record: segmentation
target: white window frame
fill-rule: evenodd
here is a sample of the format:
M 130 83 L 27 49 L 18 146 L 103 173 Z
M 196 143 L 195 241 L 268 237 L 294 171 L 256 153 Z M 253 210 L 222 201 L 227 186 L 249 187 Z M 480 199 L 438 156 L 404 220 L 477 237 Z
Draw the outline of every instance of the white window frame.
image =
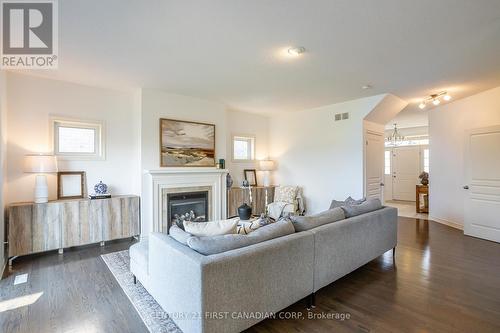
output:
M 52 144 L 52 150 L 59 160 L 105 160 L 105 125 L 103 121 L 75 119 L 58 117 L 50 117 L 50 140 Z M 59 149 L 58 127 L 69 127 L 87 129 L 92 129 L 95 131 L 94 144 L 94 153 L 69 152 L 60 152 Z
M 237 163 L 240 162 L 252 162 L 256 160 L 255 156 L 256 146 L 256 139 L 255 135 L 241 134 L 233 134 L 231 140 L 231 146 L 232 150 L 231 151 L 232 161 Z M 236 138 L 247 139 L 251 142 L 251 144 L 250 159 L 235 159 L 234 152 L 234 143 Z

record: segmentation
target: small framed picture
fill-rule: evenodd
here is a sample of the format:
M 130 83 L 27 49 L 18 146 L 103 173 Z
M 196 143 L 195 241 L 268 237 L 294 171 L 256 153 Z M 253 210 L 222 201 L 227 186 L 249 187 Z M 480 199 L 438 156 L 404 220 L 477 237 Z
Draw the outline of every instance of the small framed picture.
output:
M 85 197 L 85 172 L 81 171 L 72 171 L 70 172 L 58 172 L 57 176 L 58 190 L 57 189 L 58 199 L 76 199 Z
M 245 169 L 244 172 L 244 177 L 246 178 L 244 179 L 248 181 L 249 186 L 258 186 L 257 183 L 256 170 L 254 169 Z

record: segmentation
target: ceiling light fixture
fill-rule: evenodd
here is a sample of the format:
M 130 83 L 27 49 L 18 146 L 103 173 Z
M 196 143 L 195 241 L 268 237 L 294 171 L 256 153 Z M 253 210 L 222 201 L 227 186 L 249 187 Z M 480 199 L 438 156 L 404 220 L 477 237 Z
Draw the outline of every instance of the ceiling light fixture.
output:
M 306 48 L 301 46 L 299 47 L 292 47 L 288 49 L 288 54 L 292 55 L 293 56 L 298 56 L 305 52 Z
M 390 136 L 387 137 L 386 140 L 391 146 L 397 146 L 401 144 L 405 139 L 405 137 L 399 133 L 398 128 L 397 130 L 397 125 L 398 124 L 394 123 L 394 127 L 393 131 Z
M 448 101 L 452 98 L 446 91 L 442 91 L 436 94 L 433 94 L 425 98 L 420 102 L 419 107 L 420 109 L 424 109 L 426 107 L 427 103 L 431 103 L 435 106 L 438 106 L 441 102 L 441 97 L 444 101 Z

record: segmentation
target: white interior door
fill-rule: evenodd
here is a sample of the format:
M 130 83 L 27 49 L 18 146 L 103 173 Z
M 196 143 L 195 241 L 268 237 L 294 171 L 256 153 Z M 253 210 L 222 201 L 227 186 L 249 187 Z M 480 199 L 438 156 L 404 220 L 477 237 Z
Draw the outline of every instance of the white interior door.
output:
M 418 182 L 418 177 L 420 173 L 420 151 L 419 147 L 399 147 L 393 149 L 393 199 L 398 200 L 411 201 L 415 201 L 415 186 Z
M 383 133 L 379 133 L 367 131 L 365 135 L 366 142 L 365 157 L 365 196 L 368 198 L 379 198 L 383 203 L 383 185 L 384 163 L 384 140 Z
M 465 195 L 465 209 L 464 232 L 465 234 L 497 242 L 500 242 L 500 126 L 472 130 L 466 134 L 465 154 L 465 171 L 466 183 L 464 187 Z

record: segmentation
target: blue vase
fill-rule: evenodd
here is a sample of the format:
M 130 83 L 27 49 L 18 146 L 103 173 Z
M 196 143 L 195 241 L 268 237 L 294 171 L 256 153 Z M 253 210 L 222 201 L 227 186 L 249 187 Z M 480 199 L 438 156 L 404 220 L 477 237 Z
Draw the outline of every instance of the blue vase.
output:
M 100 181 L 99 183 L 94 186 L 94 190 L 96 194 L 106 194 L 108 189 L 107 185 Z

